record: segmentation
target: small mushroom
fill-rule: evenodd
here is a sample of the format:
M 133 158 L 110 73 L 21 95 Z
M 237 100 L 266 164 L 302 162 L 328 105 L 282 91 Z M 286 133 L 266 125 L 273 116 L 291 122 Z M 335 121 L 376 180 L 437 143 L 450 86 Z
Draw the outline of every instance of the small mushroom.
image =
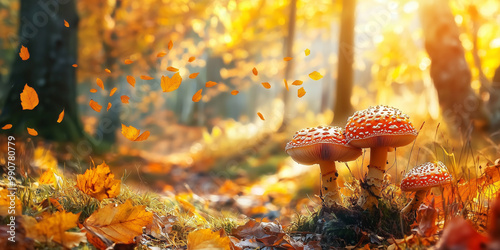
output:
M 406 173 L 401 182 L 401 190 L 407 192 L 416 191 L 414 198 L 402 209 L 401 214 L 406 214 L 417 209 L 422 202 L 425 197 L 425 195 L 429 189 L 447 184 L 451 182 L 452 178 L 446 166 L 442 162 L 439 161 L 435 162 L 428 162 L 417 166 L 412 169 L 407 173 Z
M 387 162 L 387 153 L 396 147 L 400 147 L 410 143 L 417 137 L 417 132 L 406 114 L 402 113 L 399 109 L 380 105 L 360 111 L 355 112 L 353 116 L 349 117 L 346 126 L 346 138 L 349 144 L 355 147 L 364 148 L 370 148 L 370 162 L 368 168 L 368 172 L 365 181 L 367 186 L 363 188 L 358 204 L 365 209 L 378 205 L 378 199 L 380 195 Z
M 337 184 L 338 173 L 335 165 L 335 161 L 351 161 L 357 158 L 362 154 L 361 149 L 348 145 L 342 128 L 329 126 L 320 126 L 313 128 L 309 128 L 301 130 L 296 133 L 291 141 L 286 144 L 286 152 L 297 162 L 301 164 L 308 165 L 319 164 L 322 176 L 322 188 L 324 195 L 325 204 L 329 207 L 340 201 L 340 197 Z

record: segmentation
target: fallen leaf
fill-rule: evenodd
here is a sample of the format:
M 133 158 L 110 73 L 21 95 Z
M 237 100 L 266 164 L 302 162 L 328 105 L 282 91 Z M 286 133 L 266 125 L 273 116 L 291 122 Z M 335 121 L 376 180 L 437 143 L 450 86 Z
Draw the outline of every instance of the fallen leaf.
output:
M 167 53 L 163 52 L 159 52 L 157 55 L 157 59 L 158 58 L 164 57 Z
M 22 206 L 21 202 L 17 196 L 16 195 L 15 191 L 9 191 L 9 190 L 5 188 L 0 190 L 0 216 L 9 216 L 12 214 L 9 214 L 9 210 L 13 209 L 12 213 L 13 212 L 17 215 L 22 215 Z M 11 201 L 12 201 L 16 204 L 11 205 Z M 10 198 L 12 197 L 13 200 Z
M 125 59 L 124 62 L 124 63 L 128 65 L 128 64 L 132 64 L 133 62 L 133 61 L 129 59 Z
M 128 83 L 132 86 L 135 87 L 136 80 L 135 79 L 133 76 L 128 75 L 126 78 Z
M 256 114 L 259 116 L 261 120 L 265 120 L 264 116 L 259 112 Z
M 323 77 L 319 72 L 315 71 L 313 71 L 313 72 L 309 74 L 309 77 L 314 80 L 318 80 L 322 78 Z
M 267 82 L 262 82 L 262 86 L 267 89 L 270 89 L 271 87 L 271 85 Z
M 284 79 L 284 83 L 287 91 L 289 91 L 289 89 L 288 84 L 286 79 Z
M 460 217 L 455 217 L 448 221 L 446 226 L 443 231 L 439 241 L 436 246 L 436 249 L 479 249 L 485 249 L 481 246 L 486 246 L 489 241 L 489 238 L 477 232 L 473 225 L 468 221 Z
M 57 123 L 61 123 L 64 117 L 64 108 L 61 113 L 60 113 L 58 118 Z
M 437 232 L 438 228 L 436 224 L 438 213 L 434 206 L 434 199 L 429 206 L 425 205 L 426 204 L 421 204 L 417 211 L 417 221 L 418 225 L 416 229 L 411 230 L 417 232 L 420 236 L 429 237 L 433 235 Z
M 104 86 L 103 82 L 100 78 L 96 78 L 96 83 L 100 88 L 104 90 Z
M 303 97 L 306 93 L 306 92 L 302 86 L 299 90 L 298 88 L 298 96 L 299 98 Z
M 140 78 L 144 80 L 151 80 L 155 78 L 145 75 L 141 75 Z
M 7 130 L 11 128 L 12 128 L 12 124 L 7 124 L 2 127 L 3 130 Z
M 252 69 L 252 73 L 256 76 L 258 75 L 258 71 L 255 67 Z
M 43 172 L 38 181 L 39 184 L 57 184 L 57 182 L 55 174 L 55 170 L 51 168 L 50 168 Z
M 305 51 L 305 56 L 311 55 L 310 54 L 310 50 L 309 49 L 305 49 L 304 53 Z
M 140 130 L 132 126 L 127 127 L 126 125 L 122 124 L 122 134 L 128 139 L 132 141 L 143 141 L 147 139 L 149 137 L 150 133 L 149 131 L 145 131 L 141 136 L 140 134 Z
M 178 70 L 180 69 L 170 66 L 168 68 L 167 66 L 167 71 L 176 72 L 180 71 Z
M 90 90 L 91 93 L 96 93 L 97 91 L 97 89 L 93 88 L 91 89 Z
M 193 57 L 192 55 L 188 60 L 188 62 L 193 62 L 195 59 L 194 55 Z
M 64 211 L 64 209 L 60 203 L 57 199 L 51 198 L 49 197 L 42 201 L 39 205 L 43 208 L 50 208 L 50 207 L 58 209 L 56 210 L 58 211 Z
M 295 80 L 292 84 L 292 85 L 299 86 L 303 84 L 303 81 L 299 80 Z
M 202 90 L 204 89 L 201 89 L 199 90 L 193 95 L 192 100 L 194 102 L 199 102 L 201 100 L 202 96 Z
M 72 64 L 72 68 L 73 67 L 75 68 L 79 66 L 76 64 Z
M 218 82 L 211 81 L 207 81 L 205 85 L 205 87 L 210 88 L 208 87 L 212 87 L 218 84 L 216 83 Z
M 110 97 L 114 95 L 117 90 L 117 89 L 115 86 L 110 92 L 109 97 L 110 95 Z
M 31 87 L 29 87 L 26 83 L 23 90 L 24 91 L 20 94 L 21 104 L 24 110 L 33 110 L 39 103 L 39 99 L 36 91 Z
M 38 133 L 35 129 L 27 127 L 29 128 L 27 128 L 28 134 L 29 134 L 33 136 L 37 136 L 38 134 Z
M 109 102 L 108 101 L 107 110 L 108 112 L 109 110 L 112 106 L 113 105 Z
M 65 27 L 69 27 L 69 23 L 65 20 L 64 21 L 64 25 Z
M 143 205 L 133 206 L 130 199 L 125 201 L 125 203 L 117 206 L 114 204 L 109 204 L 93 213 L 83 224 L 86 229 L 97 235 L 105 238 L 115 243 L 120 243 L 129 244 L 134 243 L 134 238 L 142 234 L 143 230 L 142 228 L 153 222 L 153 213 L 146 211 L 146 206 Z
M 285 61 L 289 61 L 293 59 L 292 57 L 284 57 L 283 60 Z
M 193 73 L 189 75 L 189 78 L 192 79 L 196 78 L 199 74 L 199 72 L 195 72 L 197 73 Z
M 162 76 L 161 79 L 161 87 L 164 93 L 165 92 L 171 92 L 177 89 L 178 89 L 181 84 L 182 80 L 182 78 L 178 72 L 177 72 L 171 78 L 167 76 Z
M 94 111 L 99 112 L 101 111 L 102 106 L 100 105 L 92 99 L 91 99 L 89 103 L 90 106 Z
M 106 67 L 105 72 L 106 72 L 110 74 L 112 72 L 107 68 Z
M 171 39 L 168 44 L 168 50 L 171 50 L 173 47 L 173 42 Z
M 19 55 L 22 60 L 27 60 L 31 57 L 30 56 L 28 49 L 22 45 L 20 51 Z
M 231 93 L 232 95 L 236 95 L 240 92 L 237 90 L 232 90 Z
M 221 237 L 221 234 L 223 234 L 223 229 L 220 231 L 214 232 L 210 229 L 200 229 L 189 233 L 187 240 L 187 248 L 191 250 L 196 250 L 217 249 L 230 250 L 230 241 L 229 237 L 225 236 Z
M 121 98 L 121 102 L 126 104 L 129 103 L 129 99 L 131 98 L 125 95 L 123 95 L 119 98 Z
M 77 175 L 77 182 L 76 186 L 79 190 L 88 195 L 95 198 L 100 201 L 106 198 L 113 198 L 120 194 L 120 190 L 121 180 L 114 180 L 114 174 L 110 170 L 109 166 L 104 162 L 93 169 L 87 169 L 85 173 Z
M 49 242 L 53 241 L 59 243 L 64 247 L 70 249 L 86 242 L 85 233 L 73 232 L 67 232 L 67 230 L 77 227 L 77 223 L 80 213 L 76 214 L 70 212 L 58 211 L 53 214 L 44 217 L 38 222 L 32 217 L 25 216 L 27 235 L 30 238 L 40 242 Z

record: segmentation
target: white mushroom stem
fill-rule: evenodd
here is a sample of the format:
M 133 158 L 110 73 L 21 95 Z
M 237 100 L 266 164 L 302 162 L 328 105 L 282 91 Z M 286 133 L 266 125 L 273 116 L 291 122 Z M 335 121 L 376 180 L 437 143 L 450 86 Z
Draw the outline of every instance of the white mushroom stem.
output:
M 323 199 L 327 207 L 332 207 L 336 203 L 340 203 L 341 199 L 337 184 L 338 173 L 336 168 L 335 161 L 325 161 L 320 163 L 319 162 L 322 178 L 322 187 Z
M 418 190 L 412 200 L 401 210 L 401 214 L 403 214 L 404 215 L 409 213 L 409 212 L 417 210 L 420 205 L 423 201 L 427 192 L 430 189 L 425 189 L 421 190 Z
M 367 185 L 367 187 L 363 188 L 361 196 L 357 203 L 364 209 L 369 209 L 374 206 L 378 206 L 378 198 L 380 197 L 387 161 L 387 155 L 391 147 L 375 147 L 370 149 L 370 162 L 368 168 L 368 172 L 366 176 L 365 182 Z

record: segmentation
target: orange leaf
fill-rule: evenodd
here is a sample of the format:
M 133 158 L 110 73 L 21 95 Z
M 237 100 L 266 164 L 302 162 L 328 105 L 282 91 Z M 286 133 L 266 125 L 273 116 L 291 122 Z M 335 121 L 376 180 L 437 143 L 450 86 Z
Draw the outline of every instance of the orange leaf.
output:
M 306 92 L 302 86 L 299 90 L 298 88 L 298 96 L 299 98 L 303 97 L 306 93 Z
M 84 193 L 101 201 L 105 198 L 114 198 L 120 194 L 120 190 L 121 180 L 114 180 L 114 174 L 110 170 L 109 166 L 104 162 L 93 169 L 87 169 L 85 173 L 77 175 L 77 182 L 76 187 Z
M 168 53 L 163 52 L 159 52 L 157 55 L 157 58 L 163 57 Z
M 113 105 L 109 102 L 108 101 L 107 110 L 108 112 L 109 110 L 112 106 Z
M 20 50 L 19 56 L 20 56 L 22 60 L 28 60 L 30 56 L 28 49 L 22 45 L 21 49 Z
M 139 137 L 138 137 L 133 141 L 142 141 L 147 140 L 150 135 L 150 132 L 148 131 L 143 132 Z
M 238 90 L 234 90 L 232 91 L 231 92 L 232 95 L 236 95 L 240 92 Z
M 293 59 L 292 57 L 284 57 L 283 60 L 285 61 L 289 61 Z
M 265 120 L 264 116 L 259 112 L 256 114 L 259 116 L 261 120 Z
M 104 90 L 104 86 L 103 82 L 100 78 L 96 78 L 96 83 L 100 88 Z
M 90 106 L 94 111 L 99 112 L 101 111 L 102 106 L 98 104 L 98 103 L 91 99 L 89 103 Z
M 128 83 L 132 86 L 135 87 L 136 80 L 135 79 L 133 76 L 128 75 L 126 78 Z
M 72 68 L 73 67 L 75 68 L 79 66 L 76 64 L 72 64 Z
M 128 64 L 132 64 L 133 62 L 133 61 L 129 59 L 125 59 L 124 62 L 124 63 L 128 65 Z
M 286 79 L 284 79 L 284 83 L 287 91 L 289 91 L 289 89 L 288 84 Z
M 196 58 L 193 56 L 191 56 L 188 60 L 188 62 L 193 62 Z
M 57 122 L 60 123 L 61 123 L 64 117 L 64 108 L 63 110 L 59 115 Z
M 106 72 L 110 74 L 112 72 L 107 68 L 106 67 L 105 72 Z
M 22 213 L 22 206 L 21 202 L 17 196 L 12 196 L 8 196 L 11 195 L 10 191 L 6 188 L 4 188 L 0 190 L 0 216 L 9 216 L 9 212 L 7 212 L 11 209 L 13 209 L 16 215 L 21 215 Z M 11 201 L 16 204 L 11 205 Z M 11 200 L 11 197 L 12 197 L 13 200 Z
M 57 184 L 57 181 L 55 175 L 55 170 L 51 168 L 49 169 L 48 169 L 44 172 L 43 172 L 38 181 L 40 185 L 41 184 Z
M 310 50 L 309 49 L 305 49 L 304 53 L 305 51 L 305 56 L 308 56 L 310 54 Z
M 122 134 L 128 139 L 132 141 L 141 141 L 145 140 L 149 137 L 150 133 L 149 131 L 145 131 L 141 136 L 140 134 L 140 130 L 132 126 L 127 127 L 126 125 L 122 124 Z
M 129 103 L 129 99 L 131 98 L 125 95 L 123 95 L 119 98 L 121 98 L 121 102 L 125 104 Z
M 155 78 L 145 75 L 141 75 L 140 78 L 144 80 L 151 80 Z
M 258 71 L 255 67 L 252 69 L 252 73 L 256 76 L 258 75 Z
M 205 87 L 210 88 L 208 87 L 212 87 L 218 84 L 217 83 L 217 82 L 212 81 L 208 81 L 207 83 L 206 81 Z
M 153 222 L 153 214 L 147 211 L 144 205 L 133 206 L 131 200 L 126 200 L 124 204 L 119 205 L 111 204 L 99 209 L 90 216 L 83 224 L 86 229 L 95 234 L 103 237 L 115 243 L 119 243 L 130 244 L 135 242 L 133 239 L 143 233 L 143 228 Z
M 167 76 L 162 76 L 161 79 L 161 85 L 163 92 L 171 92 L 179 88 L 180 85 L 182 81 L 182 78 L 178 72 L 177 72 L 171 78 Z
M 93 88 L 91 89 L 90 90 L 91 93 L 96 93 L 97 91 L 97 89 Z
M 31 87 L 29 87 L 26 83 L 23 90 L 24 91 L 20 94 L 21 104 L 24 110 L 33 110 L 39 103 L 39 99 L 36 91 Z
M 69 23 L 65 20 L 64 21 L 64 25 L 65 27 L 69 27 Z
M 197 73 L 193 73 L 189 75 L 189 78 L 192 79 L 196 78 L 199 74 L 199 72 L 195 72 Z
M 38 134 L 38 133 L 35 129 L 29 128 L 27 128 L 28 134 L 32 135 L 33 136 L 37 136 Z
M 170 66 L 168 68 L 167 66 L 167 71 L 176 72 L 178 72 L 178 69 L 174 67 Z
M 299 86 L 303 84 L 303 81 L 299 80 L 295 80 L 292 84 L 292 85 Z
M 117 89 L 115 86 L 110 92 L 109 97 L 110 95 L 110 97 L 114 95 L 117 90 Z
M 267 82 L 262 82 L 262 86 L 267 89 L 270 89 L 271 87 L 271 85 Z
M 76 214 L 70 212 L 58 211 L 57 212 L 43 216 L 41 220 L 38 222 L 32 217 L 24 216 L 26 223 L 25 227 L 27 230 L 27 237 L 42 243 L 55 242 L 59 243 L 66 249 L 70 249 L 78 246 L 86 241 L 85 233 L 77 232 L 67 232 L 67 230 L 77 227 L 77 223 L 80 213 Z
M 195 231 L 190 232 L 187 238 L 187 248 L 191 250 L 213 249 L 226 250 L 230 250 L 231 241 L 228 236 L 221 237 L 223 234 L 223 230 L 214 232 L 210 229 L 200 229 Z
M 171 39 L 168 44 L 168 50 L 171 50 L 173 47 L 173 42 Z
M 194 102 L 199 102 L 201 100 L 202 96 L 202 90 L 204 89 L 201 89 L 199 90 L 193 95 L 192 100 Z
M 11 128 L 12 128 L 12 124 L 7 124 L 2 127 L 3 130 L 7 130 Z
M 313 71 L 313 72 L 309 74 L 309 77 L 314 80 L 318 80 L 322 78 L 323 77 L 319 72 L 315 71 Z

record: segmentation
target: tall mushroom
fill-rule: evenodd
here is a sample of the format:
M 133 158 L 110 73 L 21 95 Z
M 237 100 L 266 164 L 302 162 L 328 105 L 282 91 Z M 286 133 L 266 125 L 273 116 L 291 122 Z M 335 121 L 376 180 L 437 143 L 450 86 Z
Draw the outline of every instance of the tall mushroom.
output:
M 447 184 L 451 182 L 452 178 L 446 166 L 442 162 L 439 161 L 435 162 L 428 162 L 417 166 L 412 169 L 407 173 L 406 173 L 401 182 L 401 190 L 407 192 L 416 191 L 414 198 L 402 209 L 401 214 L 406 214 L 411 211 L 415 211 L 422 202 L 425 197 L 426 192 L 433 187 L 441 186 Z
M 349 144 L 355 147 L 364 148 L 370 148 L 370 161 L 361 196 L 357 203 L 366 210 L 373 206 L 378 206 L 378 199 L 380 195 L 387 162 L 387 153 L 396 147 L 400 147 L 410 143 L 417 137 L 417 132 L 409 119 L 409 116 L 403 113 L 398 109 L 381 105 L 355 112 L 353 116 L 349 117 L 346 127 L 346 138 Z
M 309 128 L 301 130 L 296 133 L 291 141 L 286 144 L 286 152 L 297 162 L 301 164 L 308 165 L 319 164 L 322 176 L 322 189 L 324 193 L 324 198 L 325 204 L 329 207 L 340 201 L 340 197 L 337 184 L 338 173 L 336 168 L 335 161 L 342 161 L 342 162 L 354 160 L 362 154 L 361 149 L 348 145 L 342 128 L 329 126 L 319 126 L 315 128 Z

